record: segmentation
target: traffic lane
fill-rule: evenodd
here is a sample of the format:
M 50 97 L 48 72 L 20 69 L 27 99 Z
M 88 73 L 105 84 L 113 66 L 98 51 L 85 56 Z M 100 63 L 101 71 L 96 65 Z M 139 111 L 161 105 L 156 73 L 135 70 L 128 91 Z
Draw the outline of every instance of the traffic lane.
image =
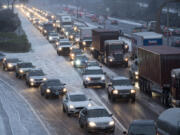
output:
M 1 78 L 10 85 L 28 101 L 32 106 L 37 113 L 43 121 L 48 129 L 52 135 L 62 134 L 69 135 L 75 135 L 79 134 L 80 135 L 84 135 L 86 134 L 85 131 L 80 128 L 78 123 L 78 119 L 75 117 L 68 117 L 62 110 L 62 97 L 61 95 L 59 99 L 53 99 L 53 98 L 48 100 L 41 96 L 40 94 L 40 90 L 37 88 L 27 88 L 24 81 L 22 80 L 17 79 L 14 74 L 15 73 L 9 72 L 11 73 L 7 73 L 1 70 L 0 69 Z

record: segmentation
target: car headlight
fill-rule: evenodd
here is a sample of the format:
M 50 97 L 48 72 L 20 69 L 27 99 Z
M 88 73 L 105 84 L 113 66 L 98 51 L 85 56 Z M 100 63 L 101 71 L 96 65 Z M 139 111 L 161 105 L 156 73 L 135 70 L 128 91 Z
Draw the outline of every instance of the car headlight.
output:
M 49 36 L 49 40 L 52 40 L 54 38 L 50 37 Z
M 46 81 L 47 79 L 48 78 L 43 78 L 43 81 Z
M 90 103 L 89 102 L 88 107 L 91 107 L 93 105 Z
M 87 77 L 86 80 L 89 81 L 92 79 L 89 77 Z
M 70 39 L 73 39 L 73 37 L 74 36 L 70 35 Z
M 125 45 L 125 49 L 129 48 L 128 47 L 128 45 Z
M 21 73 L 25 72 L 21 69 L 18 71 Z
M 60 47 L 57 49 L 60 51 L 63 49 Z
M 51 91 L 52 90 L 48 89 L 47 88 L 46 93 L 51 93 Z
M 138 70 L 137 72 L 136 70 L 135 75 L 139 75 Z
M 59 42 L 56 42 L 57 47 L 59 44 Z
M 94 47 L 89 48 L 92 50 L 90 51 L 94 51 Z
M 81 43 L 84 45 L 86 45 L 86 42 L 84 41 Z
M 65 88 L 63 88 L 63 92 L 67 92 L 67 89 Z
M 113 94 L 118 94 L 118 90 L 113 90 Z
M 91 127 L 95 127 L 96 125 L 96 123 L 94 122 L 89 122 L 89 126 Z
M 123 59 L 127 62 L 128 62 L 128 58 Z
M 81 40 L 78 38 L 76 38 L 76 42 L 79 42 Z
M 105 80 L 105 76 L 103 76 L 102 75 L 101 80 Z
M 31 80 L 29 81 L 34 82 L 34 79 L 32 78 L 29 79 Z
M 46 29 L 45 31 L 44 29 L 44 33 L 47 33 Z
M 72 53 L 69 55 L 72 57 L 76 56 Z
M 70 34 L 67 32 L 64 34 L 67 36 Z
M 109 124 L 111 126 L 112 126 L 116 123 L 114 121 L 110 121 Z
M 71 50 L 74 48 L 70 47 L 70 51 Z
M 10 63 L 8 63 L 8 67 L 10 68 L 14 66 Z
M 113 58 L 109 58 L 109 60 L 111 63 L 114 59 Z
M 132 94 L 136 93 L 136 90 L 132 89 L 131 92 Z
M 81 61 L 80 60 L 76 60 L 76 65 L 80 65 L 81 63 Z
M 71 109 L 74 109 L 74 106 L 73 105 L 69 105 L 70 110 Z

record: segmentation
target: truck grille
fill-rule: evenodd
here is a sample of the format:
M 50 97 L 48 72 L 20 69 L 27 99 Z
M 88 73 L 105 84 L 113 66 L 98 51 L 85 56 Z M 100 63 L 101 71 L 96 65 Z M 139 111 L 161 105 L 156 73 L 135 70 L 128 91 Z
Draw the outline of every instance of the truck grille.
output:
M 100 80 L 102 78 L 91 78 L 92 81 Z

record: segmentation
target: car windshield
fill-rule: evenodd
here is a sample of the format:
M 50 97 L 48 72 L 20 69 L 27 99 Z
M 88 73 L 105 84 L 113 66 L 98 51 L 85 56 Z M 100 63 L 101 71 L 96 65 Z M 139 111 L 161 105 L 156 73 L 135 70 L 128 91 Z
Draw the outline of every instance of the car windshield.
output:
M 130 80 L 126 79 L 124 80 L 113 80 L 112 83 L 114 85 L 124 85 L 122 86 L 127 85 L 132 85 Z
M 94 74 L 92 75 L 97 74 L 103 74 L 103 70 L 101 69 L 97 69 L 95 70 L 86 70 L 85 73 L 87 75 L 89 75 Z
M 86 60 L 84 61 L 88 60 L 88 58 L 84 56 L 76 56 L 76 60 Z
M 18 59 L 7 59 L 7 62 L 13 63 L 20 62 L 20 60 Z
M 84 37 L 84 40 L 91 40 L 92 42 L 92 37 Z
M 154 126 L 152 125 L 134 125 L 130 127 L 128 135 L 156 135 L 156 130 Z
M 89 66 L 98 66 L 100 65 L 96 62 L 90 62 L 86 65 Z
M 60 45 L 72 45 L 68 42 L 61 42 Z
M 61 85 L 60 81 L 58 80 L 49 80 L 51 81 L 47 81 L 47 84 L 50 86 L 57 86 Z
M 44 75 L 43 71 L 33 71 L 28 74 L 31 76 L 44 76 Z
M 75 53 L 81 53 L 83 52 L 79 49 L 73 49 L 72 52 Z
M 18 64 L 19 68 L 28 68 L 26 67 L 30 68 L 33 67 L 32 63 L 23 63 L 19 65 Z
M 118 51 L 123 49 L 123 47 L 120 43 L 119 45 L 115 44 L 117 45 L 110 45 L 109 47 L 111 51 Z
M 76 102 L 83 101 L 87 101 L 87 99 L 85 95 L 70 95 L 70 101 Z
M 58 34 L 56 33 L 50 33 L 50 36 L 58 36 Z
M 108 112 L 104 109 L 91 109 L 93 110 L 88 110 L 88 118 L 92 118 L 101 117 L 109 117 L 110 116 Z

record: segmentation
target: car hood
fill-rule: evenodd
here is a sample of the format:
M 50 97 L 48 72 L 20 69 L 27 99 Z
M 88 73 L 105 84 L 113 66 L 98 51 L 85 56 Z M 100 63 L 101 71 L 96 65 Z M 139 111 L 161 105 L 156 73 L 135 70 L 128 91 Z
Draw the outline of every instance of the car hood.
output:
M 101 74 L 98 74 L 94 75 L 85 75 L 82 77 L 86 78 L 87 77 L 94 78 L 98 78 L 105 77 L 105 75 Z
M 51 90 L 61 90 L 65 87 L 63 85 L 61 86 L 49 86 L 47 87 Z
M 129 90 L 134 89 L 134 87 L 130 85 L 126 85 L 128 86 L 114 86 L 113 85 L 114 89 L 119 90 Z
M 72 105 L 76 108 L 77 107 L 87 107 L 90 102 L 91 101 L 82 101 L 80 102 L 70 102 L 68 103 Z
M 69 48 L 73 46 L 71 45 L 62 45 L 58 46 L 58 48 Z
M 88 122 L 95 122 L 96 124 L 99 123 L 107 123 L 107 124 L 114 119 L 111 118 L 113 117 L 96 117 L 94 118 L 88 118 Z

